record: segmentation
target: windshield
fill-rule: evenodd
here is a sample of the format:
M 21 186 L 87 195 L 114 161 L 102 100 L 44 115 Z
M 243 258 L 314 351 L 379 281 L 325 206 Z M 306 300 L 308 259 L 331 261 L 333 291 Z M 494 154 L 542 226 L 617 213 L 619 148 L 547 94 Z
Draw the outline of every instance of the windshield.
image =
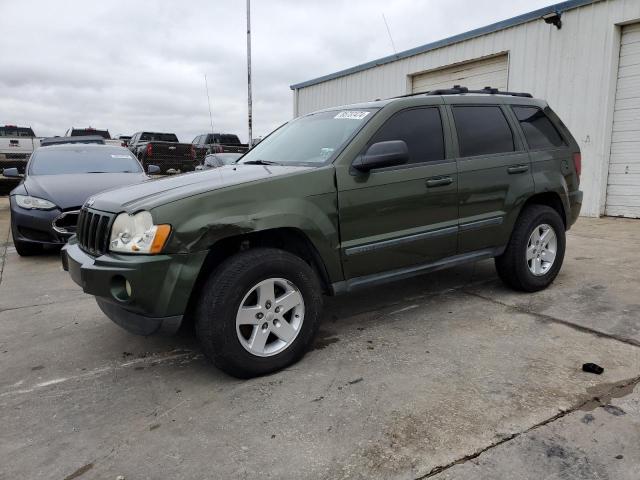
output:
M 29 175 L 49 175 L 91 173 L 136 173 L 141 172 L 141 167 L 133 155 L 126 149 L 118 147 L 96 147 L 90 148 L 84 147 L 72 148 L 42 147 L 33 154 L 29 166 Z
M 332 159 L 335 153 L 339 152 L 344 144 L 372 117 L 376 110 L 372 109 L 358 109 L 356 110 L 337 110 L 312 114 L 294 120 L 274 132 L 263 140 L 245 155 L 238 163 L 270 163 L 286 165 L 323 165 Z

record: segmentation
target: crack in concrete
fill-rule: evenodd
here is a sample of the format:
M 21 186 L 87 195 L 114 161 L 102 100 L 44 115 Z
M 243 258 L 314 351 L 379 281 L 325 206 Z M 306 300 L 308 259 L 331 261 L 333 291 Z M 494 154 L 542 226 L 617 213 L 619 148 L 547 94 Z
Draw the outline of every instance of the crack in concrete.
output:
M 624 395 L 615 394 L 620 391 L 626 392 L 626 395 L 630 394 L 638 383 L 640 383 L 640 376 L 614 383 L 611 388 L 598 394 L 582 400 L 572 407 L 566 410 L 561 410 L 555 415 L 536 424 L 525 430 L 507 436 L 483 448 L 449 463 L 445 465 L 433 467 L 429 472 L 422 476 L 416 478 L 415 480 L 422 480 L 432 477 L 457 465 L 463 464 L 482 455 L 484 453 L 532 431 L 554 422 L 570 414 L 580 410 L 593 410 L 593 404 L 596 403 L 598 407 L 604 407 L 611 398 L 619 398 Z
M 611 334 L 597 330 L 565 320 L 535 311 L 521 306 L 509 304 L 475 292 L 472 292 L 461 289 L 460 291 L 465 294 L 478 298 L 512 309 L 516 310 L 522 313 L 534 316 L 543 321 L 553 323 L 558 323 L 569 327 L 577 331 L 594 335 L 601 338 L 606 338 L 637 347 L 640 347 L 640 342 L 633 339 L 626 338 L 615 334 Z
M 110 365 L 96 368 L 90 371 L 81 374 L 68 377 L 63 377 L 55 378 L 37 383 L 26 388 L 9 390 L 0 393 L 0 398 L 7 396 L 28 394 L 41 389 L 58 385 L 74 380 L 103 375 L 116 370 L 135 366 L 141 363 L 148 363 L 155 364 L 173 361 L 182 359 L 195 360 L 203 356 L 202 354 L 196 351 L 173 350 L 175 351 L 163 352 L 135 359 L 115 365 Z M 14 386 L 21 385 L 21 381 L 14 384 Z
M 0 285 L 2 282 L 3 276 L 5 264 L 6 264 L 6 257 L 9 245 L 9 238 L 11 230 L 10 226 L 7 230 L 7 232 L 5 240 L 2 246 L 2 252 L 0 255 Z
M 67 303 L 93 299 L 94 297 L 87 295 L 83 293 L 77 296 L 79 297 L 66 300 L 48 302 L 44 303 L 25 305 L 13 307 L 4 308 L 0 308 L 0 313 L 28 308 L 33 308 L 42 306 L 55 305 Z M 1 275 L 0 280 L 1 282 Z

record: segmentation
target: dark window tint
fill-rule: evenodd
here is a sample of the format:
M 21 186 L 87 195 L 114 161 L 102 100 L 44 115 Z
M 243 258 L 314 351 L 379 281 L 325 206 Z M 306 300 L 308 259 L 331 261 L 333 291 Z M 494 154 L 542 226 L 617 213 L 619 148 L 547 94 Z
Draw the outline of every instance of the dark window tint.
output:
M 174 142 L 178 142 L 177 136 L 175 134 L 171 133 L 144 132 L 143 132 L 140 139 L 142 141 L 151 141 Z
M 0 137 L 34 137 L 35 135 L 32 129 L 27 127 L 5 126 L 0 126 Z
M 453 111 L 460 148 L 460 156 L 464 157 L 468 156 L 485 155 L 501 153 L 514 151 L 514 144 L 513 135 L 508 123 L 500 107 L 496 106 L 454 106 Z
M 369 144 L 385 141 L 400 140 L 406 141 L 409 151 L 409 163 L 417 163 L 441 160 L 445 158 L 443 130 L 439 109 L 435 108 L 420 108 L 399 112 L 387 121 L 383 126 L 373 137 Z
M 230 134 L 213 134 L 213 141 L 209 141 L 208 143 L 219 143 L 225 145 L 235 145 L 240 144 L 240 140 L 236 135 Z
M 111 139 L 109 132 L 106 130 L 100 130 L 89 128 L 85 129 L 72 129 L 70 136 L 81 136 L 96 135 L 100 136 L 105 139 Z
M 557 130 L 546 115 L 540 108 L 535 107 L 513 106 L 513 110 L 520 123 L 530 149 L 540 149 L 564 146 L 565 143 Z

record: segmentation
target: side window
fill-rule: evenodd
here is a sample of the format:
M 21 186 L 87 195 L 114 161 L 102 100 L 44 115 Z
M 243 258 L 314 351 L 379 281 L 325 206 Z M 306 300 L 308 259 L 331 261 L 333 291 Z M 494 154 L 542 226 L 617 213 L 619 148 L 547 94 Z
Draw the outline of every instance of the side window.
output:
M 372 144 L 377 142 L 397 140 L 404 140 L 408 147 L 410 159 L 408 163 L 419 163 L 443 160 L 445 156 L 444 138 L 442 122 L 438 108 L 429 107 L 427 108 L 418 108 L 401 111 L 390 118 L 374 135 L 369 143 Z
M 513 134 L 507 120 L 499 106 L 453 106 L 452 109 L 456 127 L 461 157 L 496 154 L 514 151 L 514 141 Z
M 541 109 L 537 107 L 521 106 L 513 106 L 512 108 L 520 124 L 530 149 L 543 149 L 547 148 L 560 147 L 566 144 L 557 130 L 549 119 Z

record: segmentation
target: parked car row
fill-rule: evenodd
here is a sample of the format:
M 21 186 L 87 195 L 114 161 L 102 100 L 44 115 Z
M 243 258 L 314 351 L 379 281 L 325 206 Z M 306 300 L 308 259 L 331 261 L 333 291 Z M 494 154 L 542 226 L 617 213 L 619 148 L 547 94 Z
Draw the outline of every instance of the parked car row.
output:
M 107 129 L 85 128 L 70 127 L 63 137 L 53 137 L 45 139 L 37 137 L 31 127 L 20 127 L 12 125 L 0 126 L 0 169 L 11 168 L 18 168 L 20 174 L 24 172 L 27 161 L 34 150 L 43 142 L 47 145 L 65 143 L 101 143 L 109 145 L 126 147 L 133 152 L 144 166 L 152 164 L 157 165 L 163 174 L 193 171 L 199 166 L 204 166 L 206 156 L 210 154 L 230 153 L 243 154 L 249 149 L 248 144 L 242 144 L 236 134 L 212 133 L 198 135 L 189 143 L 180 143 L 175 133 L 141 131 L 130 136 L 122 134 L 113 139 Z M 210 165 L 216 162 L 210 161 Z
M 80 209 L 91 196 L 108 189 L 142 182 L 151 179 L 147 174 L 155 174 L 215 168 L 234 163 L 241 157 L 242 153 L 223 152 L 206 155 L 201 164 L 197 164 L 194 144 L 180 144 L 176 135 L 168 133 L 140 132 L 133 135 L 127 149 L 119 145 L 108 144 L 108 131 L 71 129 L 68 136 L 43 139 L 27 159 L 23 159 L 24 167 L 12 166 L 5 168 L 3 172 L 5 177 L 22 179 L 20 183 L 11 193 L 10 204 L 13 242 L 18 253 L 22 256 L 33 255 L 48 247 L 63 246 L 75 232 Z M 92 133 L 92 135 L 80 135 L 80 133 Z M 158 161 L 162 166 L 157 165 L 152 161 Z
M 120 146 L 90 143 L 68 143 L 39 147 L 31 156 L 22 175 L 16 167 L 4 169 L 5 177 L 22 178 L 20 183 L 10 194 L 11 226 L 14 245 L 19 255 L 24 256 L 36 254 L 46 247 L 62 246 L 75 232 L 79 211 L 90 196 L 107 189 L 139 183 L 150 179 L 140 163 L 131 152 Z M 147 174 L 159 173 L 159 167 L 152 165 L 147 165 Z

